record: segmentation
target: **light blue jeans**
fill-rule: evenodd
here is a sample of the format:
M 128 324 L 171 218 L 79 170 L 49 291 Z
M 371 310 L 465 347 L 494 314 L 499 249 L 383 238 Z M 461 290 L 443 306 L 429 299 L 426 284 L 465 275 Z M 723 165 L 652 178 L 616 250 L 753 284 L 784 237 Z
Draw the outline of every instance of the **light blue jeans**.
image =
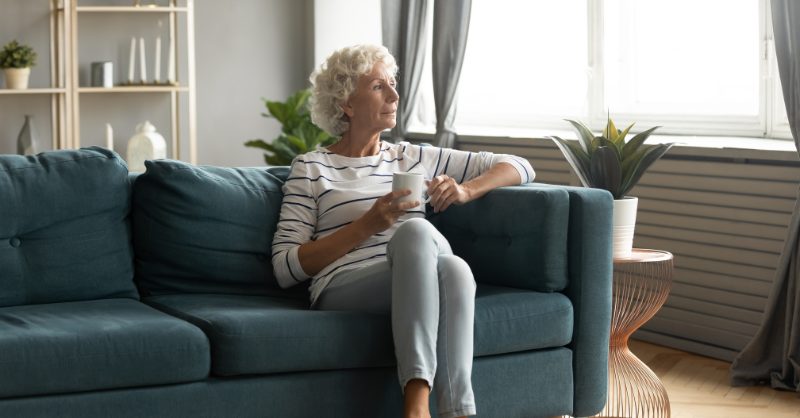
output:
M 464 260 L 453 254 L 448 242 L 428 221 L 420 218 L 414 218 L 404 222 L 396 231 L 388 244 L 387 260 L 363 268 L 337 274 L 319 296 L 314 308 L 324 310 L 354 310 L 378 312 L 391 312 L 392 328 L 401 390 L 412 379 L 424 379 L 436 394 L 439 417 L 449 418 L 477 414 L 471 380 L 473 353 L 474 311 L 476 285 L 471 270 Z

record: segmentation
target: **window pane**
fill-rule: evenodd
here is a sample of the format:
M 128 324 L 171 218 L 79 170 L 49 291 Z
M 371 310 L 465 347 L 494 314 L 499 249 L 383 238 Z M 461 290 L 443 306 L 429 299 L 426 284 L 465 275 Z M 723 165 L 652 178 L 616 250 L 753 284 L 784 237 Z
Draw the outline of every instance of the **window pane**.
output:
M 645 113 L 755 115 L 759 114 L 759 0 L 606 0 L 604 28 L 605 32 L 605 95 L 608 108 L 614 113 Z
M 518 121 L 532 125 L 534 121 L 551 118 L 558 119 L 569 116 L 579 117 L 587 113 L 587 13 L 585 1 L 475 0 L 472 5 L 469 37 L 460 80 L 456 123 L 459 127 L 480 125 L 489 126 Z

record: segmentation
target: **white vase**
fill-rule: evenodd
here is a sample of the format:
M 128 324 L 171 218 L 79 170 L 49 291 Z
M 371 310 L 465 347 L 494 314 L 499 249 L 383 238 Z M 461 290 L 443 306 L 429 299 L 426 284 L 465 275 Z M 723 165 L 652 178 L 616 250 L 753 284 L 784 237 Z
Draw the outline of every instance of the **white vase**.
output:
M 621 199 L 614 200 L 613 213 L 613 258 L 616 259 L 630 258 L 631 254 L 636 218 L 638 203 L 638 198 L 625 196 Z
M 23 90 L 28 88 L 28 84 L 30 72 L 30 68 L 5 68 L 4 72 L 6 88 L 14 90 Z
M 166 159 L 166 143 L 163 137 L 157 132 L 155 127 L 148 121 L 144 123 L 137 125 L 137 133 L 129 140 L 127 148 L 127 158 L 128 168 L 130 172 L 145 172 L 146 169 L 144 163 L 147 160 Z

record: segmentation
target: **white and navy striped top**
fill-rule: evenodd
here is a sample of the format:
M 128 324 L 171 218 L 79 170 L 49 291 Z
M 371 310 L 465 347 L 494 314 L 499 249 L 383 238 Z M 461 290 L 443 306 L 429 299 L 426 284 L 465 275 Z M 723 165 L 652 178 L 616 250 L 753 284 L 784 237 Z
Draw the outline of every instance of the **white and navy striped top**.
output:
M 393 172 L 419 172 L 428 180 L 443 173 L 462 183 L 480 175 L 497 163 L 507 162 L 518 170 L 523 183 L 534 181 L 534 172 L 527 160 L 515 156 L 485 152 L 476 153 L 436 147 L 413 145 L 405 141 L 395 144 L 382 141 L 378 155 L 363 157 L 347 157 L 333 153 L 323 148 L 296 157 L 292 163 L 290 173 L 283 187 L 284 196 L 277 230 L 272 243 L 272 262 L 280 287 L 287 288 L 310 278 L 303 270 L 298 259 L 298 249 L 302 244 L 328 235 L 357 219 L 369 210 L 376 199 L 390 192 Z M 371 237 L 314 275 L 310 289 L 312 305 L 335 274 L 385 260 L 387 243 L 399 225 L 407 219 L 426 216 L 423 210 L 403 214 L 392 227 Z

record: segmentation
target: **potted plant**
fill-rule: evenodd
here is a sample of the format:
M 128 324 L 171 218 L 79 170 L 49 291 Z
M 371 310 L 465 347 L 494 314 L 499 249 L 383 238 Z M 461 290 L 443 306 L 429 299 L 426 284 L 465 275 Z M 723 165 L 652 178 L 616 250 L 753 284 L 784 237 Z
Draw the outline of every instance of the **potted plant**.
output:
M 30 68 L 36 64 L 37 54 L 31 47 L 23 44 L 19 44 L 17 40 L 14 40 L 4 46 L 0 53 L 0 66 L 4 71 L 6 87 L 9 89 L 27 89 L 30 71 Z
M 638 202 L 638 198 L 626 195 L 638 182 L 646 170 L 672 147 L 675 143 L 644 145 L 645 140 L 659 127 L 653 127 L 635 135 L 627 142 L 626 138 L 633 124 L 622 130 L 618 130 L 609 116 L 602 136 L 595 136 L 582 122 L 567 120 L 577 132 L 579 141 L 576 143 L 564 140 L 556 136 L 548 137 L 555 142 L 584 186 L 608 190 L 614 196 L 613 225 L 614 225 L 613 252 L 614 258 L 630 258 Z
M 282 124 L 281 134 L 270 143 L 260 139 L 248 140 L 244 145 L 248 147 L 260 148 L 265 150 L 264 159 L 268 165 L 289 165 L 296 156 L 313 150 L 320 146 L 328 146 L 336 141 L 336 137 L 332 136 L 312 123 L 307 105 L 311 92 L 309 88 L 297 92 L 288 98 L 286 102 L 270 101 L 264 100 L 265 104 L 269 113 L 261 113 L 266 118 L 272 117 Z

